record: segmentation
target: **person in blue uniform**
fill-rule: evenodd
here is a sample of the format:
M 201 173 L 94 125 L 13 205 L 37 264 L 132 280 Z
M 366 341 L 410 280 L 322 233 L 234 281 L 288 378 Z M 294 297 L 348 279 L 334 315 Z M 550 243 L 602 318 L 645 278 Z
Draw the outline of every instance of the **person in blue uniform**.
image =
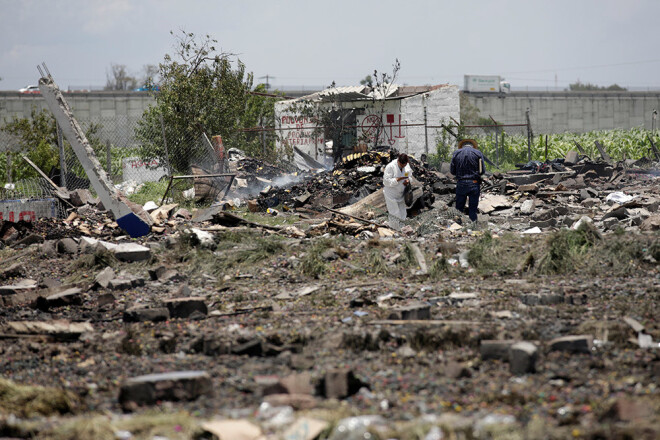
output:
M 458 148 L 453 154 L 450 166 L 450 171 L 457 178 L 456 191 L 456 197 L 455 206 L 458 211 L 462 213 L 465 207 L 466 201 L 468 202 L 469 217 L 472 222 L 477 221 L 477 213 L 480 194 L 481 177 L 485 171 L 485 165 L 483 153 L 478 148 L 476 141 L 472 139 L 465 139 L 459 142 Z

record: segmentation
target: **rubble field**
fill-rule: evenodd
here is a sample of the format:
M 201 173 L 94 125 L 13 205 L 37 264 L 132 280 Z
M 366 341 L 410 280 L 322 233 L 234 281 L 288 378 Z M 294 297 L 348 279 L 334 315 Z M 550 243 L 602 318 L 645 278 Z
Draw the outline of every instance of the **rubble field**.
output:
M 65 218 L 0 224 L 0 436 L 15 438 L 76 439 L 420 439 L 654 439 L 660 436 L 660 309 L 660 235 L 660 186 L 653 168 L 641 163 L 610 164 L 575 158 L 567 165 L 490 176 L 484 183 L 478 224 L 451 208 L 453 189 L 451 176 L 417 166 L 425 201 L 399 232 L 386 227 L 386 214 L 366 208 L 351 217 L 321 207 L 340 208 L 363 199 L 357 184 L 336 185 L 338 178 L 355 182 L 363 172 L 370 193 L 378 189 L 378 170 L 359 162 L 311 176 L 286 188 L 273 188 L 264 177 L 260 195 L 249 203 L 222 204 L 199 210 L 168 204 L 151 210 L 151 234 L 131 240 L 89 196 Z M 371 164 L 382 159 L 366 155 Z

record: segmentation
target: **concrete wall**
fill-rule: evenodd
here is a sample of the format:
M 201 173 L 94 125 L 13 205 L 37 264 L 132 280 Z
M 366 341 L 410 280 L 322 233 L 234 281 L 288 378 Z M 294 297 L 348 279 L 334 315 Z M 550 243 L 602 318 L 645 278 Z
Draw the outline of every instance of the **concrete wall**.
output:
M 103 140 L 108 140 L 115 145 L 124 146 L 133 146 L 133 130 L 136 122 L 141 118 L 144 111 L 151 105 L 155 103 L 153 96 L 147 92 L 101 92 L 79 93 L 64 93 L 65 98 L 72 109 L 76 118 L 84 130 L 91 123 L 100 124 L 100 130 L 99 137 Z M 0 127 L 14 118 L 29 117 L 33 109 L 39 111 L 47 108 L 46 102 L 40 94 L 24 94 L 16 92 L 0 92 Z
M 655 109 L 660 110 L 660 92 L 513 92 L 507 95 L 485 94 L 464 94 L 470 104 L 478 108 L 482 117 L 491 116 L 501 123 L 525 123 L 525 109 L 530 108 L 530 117 L 534 133 L 582 132 L 620 128 L 625 129 L 642 126 L 651 129 L 651 112 Z M 423 123 L 423 107 L 427 106 L 427 126 L 436 126 L 449 116 L 458 119 L 458 91 L 456 86 L 449 86 L 426 94 L 395 101 L 388 101 L 386 114 L 394 114 L 394 124 L 388 124 L 386 118 L 382 124 L 387 128 L 384 141 L 390 142 L 394 139 L 397 148 L 415 155 L 425 152 L 427 143 L 429 151 L 433 153 L 437 128 L 427 128 L 425 137 L 423 127 L 398 127 L 400 116 L 402 124 Z M 149 92 L 91 92 L 87 93 L 65 93 L 66 98 L 83 127 L 92 122 L 101 124 L 101 138 L 110 140 L 113 144 L 131 146 L 133 125 L 155 100 Z M 23 94 L 16 92 L 0 92 L 0 126 L 15 117 L 29 117 L 33 108 L 39 109 L 46 108 L 45 102 L 39 94 Z M 309 152 L 313 152 L 315 148 L 308 148 Z M 389 128 L 396 128 L 391 134 Z M 306 133 L 298 133 L 304 137 Z
M 91 120 L 101 118 L 108 118 L 120 116 L 135 118 L 140 118 L 142 114 L 155 100 L 149 92 L 93 92 L 85 93 L 75 92 L 73 93 L 64 93 L 65 98 L 74 112 L 76 117 L 81 120 Z M 4 123 L 15 117 L 29 117 L 33 108 L 39 110 L 48 108 L 41 94 L 24 94 L 16 92 L 0 92 L 0 122 Z
M 534 134 L 572 132 L 580 133 L 596 130 L 627 129 L 641 126 L 651 129 L 652 111 L 657 108 L 660 112 L 660 92 L 512 92 L 508 95 L 463 93 L 469 103 L 479 109 L 481 118 L 491 116 L 500 123 L 524 123 L 526 109 L 530 108 L 530 118 Z

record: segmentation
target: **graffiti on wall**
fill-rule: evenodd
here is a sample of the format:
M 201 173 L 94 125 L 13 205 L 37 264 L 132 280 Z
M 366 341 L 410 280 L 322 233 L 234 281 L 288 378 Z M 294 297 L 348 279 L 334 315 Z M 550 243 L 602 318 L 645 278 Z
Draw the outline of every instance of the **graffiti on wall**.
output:
M 321 145 L 325 142 L 322 134 L 317 132 L 317 119 L 305 116 L 295 116 L 283 115 L 280 119 L 283 141 L 292 146 L 306 146 Z
M 406 137 L 405 123 L 400 114 L 389 113 L 382 115 L 370 114 L 357 117 L 357 136 L 359 140 L 372 144 L 383 145 L 388 145 L 392 147 L 400 140 Z
M 57 206 L 58 202 L 54 199 L 50 198 L 44 199 L 26 199 L 4 200 L 0 201 L 0 220 L 12 222 L 25 221 L 35 221 L 39 218 L 51 218 L 57 216 Z

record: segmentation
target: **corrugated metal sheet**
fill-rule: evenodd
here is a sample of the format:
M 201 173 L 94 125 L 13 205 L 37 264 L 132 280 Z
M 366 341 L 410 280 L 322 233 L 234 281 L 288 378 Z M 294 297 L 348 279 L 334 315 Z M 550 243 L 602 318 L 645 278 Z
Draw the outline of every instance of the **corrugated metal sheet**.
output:
M 323 100 L 334 99 L 338 99 L 344 101 L 348 101 L 352 100 L 368 98 L 370 96 L 364 92 L 368 91 L 367 90 L 367 86 L 362 85 L 358 86 L 345 86 L 341 87 L 329 88 L 319 92 L 319 97 Z
M 402 86 L 395 84 L 385 85 L 379 88 L 372 88 L 363 85 L 357 86 L 345 86 L 326 89 L 297 99 L 297 100 L 314 101 L 327 101 L 331 100 L 348 101 L 354 101 L 366 99 L 399 99 L 416 94 L 433 90 L 441 87 L 444 85 L 430 86 Z
M 370 96 L 371 97 L 377 99 L 381 99 L 396 96 L 397 91 L 399 86 L 395 84 L 383 84 L 382 86 L 374 89 Z

